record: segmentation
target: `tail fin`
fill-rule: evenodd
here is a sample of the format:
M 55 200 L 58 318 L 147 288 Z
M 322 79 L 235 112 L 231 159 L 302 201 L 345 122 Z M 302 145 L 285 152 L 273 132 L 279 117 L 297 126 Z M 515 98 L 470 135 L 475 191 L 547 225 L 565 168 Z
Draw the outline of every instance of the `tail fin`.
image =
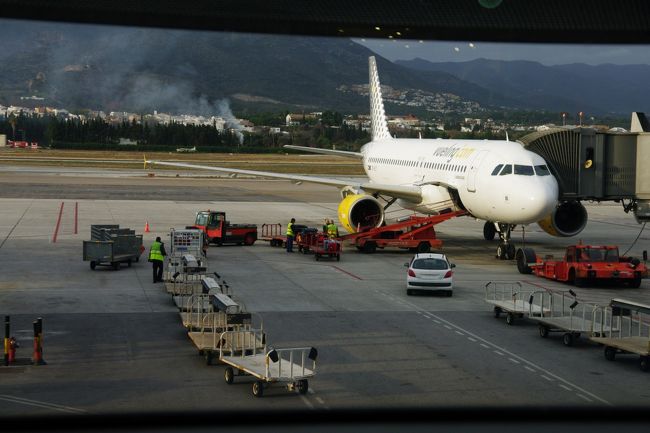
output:
M 381 92 L 375 57 L 371 56 L 369 59 L 369 86 L 370 104 L 371 124 L 372 140 L 385 139 L 391 138 L 388 128 Z

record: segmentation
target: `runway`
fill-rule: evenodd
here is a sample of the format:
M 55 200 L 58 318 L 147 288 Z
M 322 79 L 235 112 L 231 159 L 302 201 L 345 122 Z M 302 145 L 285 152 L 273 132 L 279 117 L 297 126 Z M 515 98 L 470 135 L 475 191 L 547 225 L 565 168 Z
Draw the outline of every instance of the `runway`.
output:
M 233 289 L 237 300 L 262 316 L 270 345 L 277 347 L 314 346 L 319 352 L 317 376 L 309 383 L 313 391 L 303 396 L 271 388 L 262 400 L 251 397 L 249 380 L 242 379 L 229 386 L 223 380 L 223 366 L 207 366 L 186 337 L 174 304 L 159 284 L 151 284 L 151 269 L 146 260 L 118 271 L 104 269 L 92 271 L 81 257 L 81 241 L 89 238 L 90 224 L 110 223 L 133 228 L 140 234 L 147 220 L 153 232 L 144 235 L 146 246 L 157 236 L 168 237 L 169 229 L 192 224 L 195 212 L 205 208 L 224 210 L 232 222 L 283 223 L 293 216 L 297 222 L 319 227 L 325 217 L 335 217 L 339 196 L 335 188 L 286 182 L 239 179 L 133 177 L 125 175 L 106 177 L 101 170 L 68 175 L 45 169 L 40 173 L 0 175 L 0 260 L 5 265 L 0 276 L 0 315 L 11 315 L 14 333 L 21 343 L 18 358 L 30 358 L 31 323 L 37 317 L 44 317 L 46 366 L 17 366 L 1 372 L 0 415 L 75 413 L 153 412 L 207 410 L 439 407 L 520 407 L 647 406 L 650 400 L 644 373 L 639 370 L 636 357 L 619 357 L 614 363 L 605 360 L 601 348 L 582 339 L 572 348 L 563 347 L 560 334 L 541 340 L 535 323 L 522 320 L 512 327 L 493 317 L 490 306 L 483 300 L 485 284 L 490 281 L 521 281 L 566 290 L 568 286 L 518 274 L 515 263 L 493 259 L 495 244 L 482 240 L 482 222 L 460 217 L 435 227 L 445 252 L 456 265 L 454 297 L 406 296 L 404 263 L 412 256 L 407 252 L 383 250 L 373 255 L 360 254 L 353 248 L 346 248 L 340 262 L 315 261 L 312 255 L 288 254 L 259 241 L 250 247 L 213 247 L 208 251 L 209 272 L 217 271 Z M 639 234 L 640 226 L 617 205 L 587 205 L 590 221 L 580 238 L 591 244 L 618 244 L 623 252 Z M 650 304 L 650 282 L 643 281 L 641 288 L 573 288 L 581 299 L 603 303 L 616 296 Z M 525 232 L 526 244 L 542 254 L 560 254 L 564 246 L 578 239 L 552 238 L 531 225 Z M 629 253 L 639 258 L 649 242 L 645 231 Z M 65 208 L 56 244 L 51 241 L 62 200 Z M 76 201 L 79 208 L 79 231 L 75 235 L 72 210 Z M 519 228 L 512 237 L 521 244 L 522 233 Z M 399 210 L 390 214 L 393 218 L 405 213 Z

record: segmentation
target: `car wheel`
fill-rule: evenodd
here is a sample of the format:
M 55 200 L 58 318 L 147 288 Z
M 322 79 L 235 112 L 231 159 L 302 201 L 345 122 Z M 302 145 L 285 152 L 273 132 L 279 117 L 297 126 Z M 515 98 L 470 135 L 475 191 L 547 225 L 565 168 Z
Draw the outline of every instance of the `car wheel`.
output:
M 420 242 L 420 243 L 417 248 L 417 252 L 420 253 L 427 253 L 430 251 L 431 247 L 430 243 L 428 242 Z
M 514 314 L 512 313 L 507 313 L 506 319 L 506 323 L 511 326 L 514 324 Z
M 563 342 L 565 346 L 569 347 L 573 346 L 574 342 L 574 335 L 570 333 L 565 333 L 563 336 Z
M 309 388 L 307 379 L 303 379 L 299 381 L 298 380 L 297 387 L 299 394 L 303 394 L 303 395 L 307 393 Z
M 252 385 L 252 392 L 254 396 L 259 398 L 263 396 L 263 392 L 264 384 L 262 381 L 254 381 Z
M 646 356 L 640 356 L 639 362 L 639 366 L 642 371 L 647 372 L 650 368 L 650 357 Z
M 91 261 L 90 264 L 91 271 L 92 269 L 93 271 L 96 267 L 96 263 L 95 261 Z
M 606 346 L 604 350 L 604 354 L 606 359 L 609 361 L 614 361 L 615 359 L 616 354 L 616 350 L 614 347 Z
M 501 314 L 502 311 L 501 308 L 497 307 L 494 307 L 494 316 L 495 318 L 499 318 Z
M 549 333 L 549 331 L 547 327 L 543 325 L 539 325 L 539 333 L 542 338 L 547 338 Z
M 408 289 L 406 290 L 407 296 L 411 296 L 413 295 L 413 291 L 412 289 Z
M 232 384 L 234 380 L 234 372 L 232 368 L 233 367 L 226 367 L 225 371 L 224 372 L 224 378 L 226 383 L 228 384 Z

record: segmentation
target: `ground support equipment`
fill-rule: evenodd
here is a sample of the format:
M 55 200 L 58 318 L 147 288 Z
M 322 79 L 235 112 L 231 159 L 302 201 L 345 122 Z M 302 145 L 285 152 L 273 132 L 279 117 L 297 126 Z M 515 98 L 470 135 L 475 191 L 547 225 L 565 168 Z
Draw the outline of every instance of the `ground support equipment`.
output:
M 142 235 L 136 235 L 134 231 L 127 228 L 120 229 L 118 225 L 91 225 L 91 241 L 83 241 L 83 261 L 90 261 L 90 268 L 94 270 L 98 266 L 109 266 L 116 270 L 120 268 L 121 263 L 125 263 L 130 267 L 133 262 L 138 262 L 141 255 L 144 250 Z
M 607 360 L 614 361 L 617 354 L 639 354 L 639 366 L 641 370 L 647 372 L 650 368 L 650 306 L 631 301 L 620 299 L 612 299 L 610 305 L 599 307 L 594 310 L 593 319 L 594 323 L 591 340 L 604 346 L 604 355 Z
M 312 230 L 305 230 L 298 235 L 297 238 L 298 251 L 304 254 L 313 253 L 317 261 L 323 258 L 331 258 L 340 261 L 342 249 L 342 245 L 340 241 L 335 239 L 330 239 L 323 233 Z
M 379 248 L 393 247 L 407 249 L 413 252 L 425 253 L 442 246 L 442 241 L 436 238 L 434 226 L 451 218 L 465 214 L 464 210 L 431 216 L 423 217 L 413 215 L 395 223 L 377 228 L 373 228 L 363 232 L 350 234 L 339 237 L 339 241 L 348 241 L 360 251 L 366 253 L 373 253 Z
M 550 332 L 559 332 L 563 334 L 563 343 L 567 346 L 573 346 L 574 342 L 582 335 L 590 336 L 593 328 L 593 312 L 598 306 L 590 303 L 578 302 L 573 291 L 564 291 L 558 292 L 547 290 L 541 290 L 533 293 L 531 296 L 530 308 L 536 311 L 544 311 L 543 315 L 529 313 L 528 318 L 539 323 L 539 333 L 541 337 L 546 338 Z
M 222 346 L 229 347 L 229 353 L 238 354 L 243 350 L 251 350 L 262 351 L 265 347 L 265 335 L 261 327 L 253 330 L 252 313 L 241 313 L 233 315 L 226 315 L 225 321 L 223 318 L 225 313 L 208 315 L 201 330 L 188 332 L 188 336 L 198 351 L 199 355 L 205 356 L 207 365 L 211 365 L 214 359 L 220 360 L 219 355 Z M 224 336 L 223 333 L 228 331 L 247 331 L 242 333 L 232 333 Z
M 282 247 L 286 245 L 286 235 L 282 229 L 282 224 L 262 224 L 261 229 L 261 235 L 258 239 L 269 242 L 271 247 Z
M 263 340 L 263 333 L 257 329 L 247 331 L 228 331 L 221 334 L 221 340 L 242 343 L 241 347 L 237 345 L 223 344 L 219 349 L 219 360 L 227 366 L 224 372 L 224 378 L 227 384 L 232 384 L 235 376 L 253 376 L 255 380 L 252 385 L 252 392 L 255 397 L 262 397 L 265 389 L 276 383 L 284 383 L 289 391 L 297 390 L 301 394 L 306 394 L 308 390 L 308 379 L 315 376 L 317 352 L 314 347 L 275 349 L 268 350 L 266 344 L 259 348 L 257 342 Z
M 530 304 L 532 293 L 536 290 L 532 289 L 524 290 L 520 282 L 490 282 L 485 285 L 485 301 L 493 306 L 493 309 L 495 318 L 499 318 L 503 312 L 506 314 L 506 324 L 513 325 L 516 318 L 521 318 L 531 315 L 541 315 L 542 310 L 539 306 Z

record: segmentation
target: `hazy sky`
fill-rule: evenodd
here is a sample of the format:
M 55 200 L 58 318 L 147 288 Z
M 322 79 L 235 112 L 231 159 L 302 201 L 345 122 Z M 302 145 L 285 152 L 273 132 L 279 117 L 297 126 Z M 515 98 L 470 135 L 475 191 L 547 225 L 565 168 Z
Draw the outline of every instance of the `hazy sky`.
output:
M 650 64 L 650 45 L 589 45 L 567 44 L 525 44 L 473 42 L 438 42 L 410 40 L 384 39 L 354 39 L 382 56 L 392 61 L 400 59 L 409 60 L 418 57 L 435 62 L 467 61 L 479 58 L 483 58 L 499 60 L 527 60 L 536 61 L 546 65 L 552 65 L 572 63 L 584 63 L 594 65 L 606 63 L 621 64 Z

